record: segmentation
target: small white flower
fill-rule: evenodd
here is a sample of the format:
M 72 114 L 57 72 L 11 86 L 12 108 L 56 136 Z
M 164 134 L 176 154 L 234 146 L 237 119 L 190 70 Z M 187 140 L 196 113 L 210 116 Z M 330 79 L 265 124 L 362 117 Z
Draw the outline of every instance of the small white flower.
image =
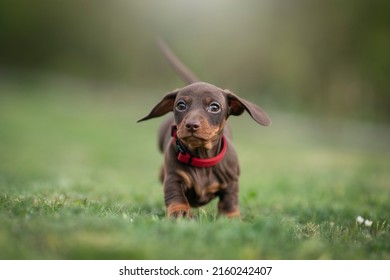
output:
M 364 222 L 364 218 L 360 216 L 359 215 L 356 219 L 356 222 L 360 224 L 362 224 Z
M 370 227 L 371 227 L 371 226 L 373 222 L 369 220 L 365 220 L 364 224 L 366 225 L 364 226 Z

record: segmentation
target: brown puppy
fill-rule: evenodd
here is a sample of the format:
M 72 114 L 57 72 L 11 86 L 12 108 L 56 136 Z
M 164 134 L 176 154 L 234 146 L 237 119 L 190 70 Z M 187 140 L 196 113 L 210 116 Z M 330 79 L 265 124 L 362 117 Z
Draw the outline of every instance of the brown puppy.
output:
M 162 100 L 154 107 L 148 115 L 138 121 L 142 121 L 161 116 L 169 112 L 173 112 L 174 116 L 163 123 L 159 132 L 159 146 L 165 156 L 161 176 L 164 187 L 164 195 L 168 217 L 181 217 L 190 216 L 190 208 L 204 205 L 215 197 L 219 197 L 218 214 L 223 214 L 229 217 L 239 217 L 238 198 L 239 185 L 238 180 L 240 171 L 237 156 L 229 137 L 229 133 L 225 124 L 230 115 L 239 116 L 246 110 L 256 122 L 265 126 L 269 125 L 271 121 L 267 114 L 259 107 L 252 103 L 235 95 L 229 91 L 217 87 L 211 84 L 195 81 L 195 76 L 190 72 L 184 73 L 183 67 L 174 55 L 170 51 L 165 44 L 160 42 L 160 47 L 170 62 L 179 68 L 179 72 L 189 79 L 185 79 L 190 85 L 166 94 Z

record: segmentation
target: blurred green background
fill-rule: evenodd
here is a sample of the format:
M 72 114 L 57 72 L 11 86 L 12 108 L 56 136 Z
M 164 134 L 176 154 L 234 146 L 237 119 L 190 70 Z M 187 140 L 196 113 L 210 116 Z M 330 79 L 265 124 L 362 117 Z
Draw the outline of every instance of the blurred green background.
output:
M 342 259 L 390 259 L 389 199 L 390 195 L 390 85 L 388 77 L 390 70 L 389 1 L 313 1 L 309 0 L 207 1 L 117 1 L 1 0 L 0 5 L 0 259 Z M 184 85 L 170 68 L 155 45 L 156 36 L 164 38 L 178 56 L 202 79 L 228 89 L 264 108 L 274 121 L 271 127 L 261 128 L 247 115 L 229 119 L 242 170 L 240 192 L 242 223 L 216 218 L 217 200 L 194 212 L 194 220 L 177 223 L 166 219 L 162 188 L 158 178 L 162 157 L 156 146 L 157 130 L 162 119 L 136 124 L 165 93 Z M 358 215 L 373 222 L 371 227 L 355 222 Z
M 390 69 L 389 2 L 379 0 L 333 1 L 312 1 L 308 0 L 290 1 L 276 0 L 244 1 L 121 1 L 42 1 L 5 0 L 0 2 L 0 68 L 3 75 L 15 71 L 57 74 L 102 82 L 112 82 L 135 86 L 159 87 L 168 90 L 181 85 L 156 48 L 154 40 L 157 35 L 165 39 L 190 68 L 203 79 L 246 96 L 256 95 L 264 102 L 284 110 L 294 110 L 330 116 L 388 121 L 390 117 L 390 84 L 388 76 Z

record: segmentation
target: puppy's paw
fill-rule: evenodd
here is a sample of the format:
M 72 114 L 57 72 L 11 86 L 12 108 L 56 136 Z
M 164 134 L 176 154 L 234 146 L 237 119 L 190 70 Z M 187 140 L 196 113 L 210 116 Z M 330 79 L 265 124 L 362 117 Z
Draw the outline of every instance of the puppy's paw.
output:
M 233 218 L 241 220 L 241 218 L 240 211 L 238 210 L 234 210 L 236 211 L 228 212 L 219 212 L 218 215 L 220 216 L 224 216 L 230 219 L 234 219 Z
M 191 211 L 186 211 L 183 210 L 174 212 L 170 215 L 168 216 L 171 218 L 192 218 L 192 216 L 190 212 Z
M 192 216 L 190 212 L 190 206 L 186 204 L 178 203 L 172 203 L 174 204 L 170 204 L 167 208 L 167 216 L 170 218 L 192 218 Z

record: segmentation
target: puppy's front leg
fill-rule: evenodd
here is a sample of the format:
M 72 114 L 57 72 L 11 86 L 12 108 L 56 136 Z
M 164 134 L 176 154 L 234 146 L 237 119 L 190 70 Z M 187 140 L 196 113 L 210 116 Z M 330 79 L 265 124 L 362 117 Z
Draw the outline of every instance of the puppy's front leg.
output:
M 164 181 L 164 194 L 165 204 L 167 208 L 167 216 L 175 218 L 178 217 L 191 217 L 190 210 L 190 206 L 184 192 L 185 186 L 182 180 L 179 176 L 167 175 Z
M 238 194 L 239 186 L 238 181 L 234 181 L 230 183 L 229 183 L 228 187 L 222 191 L 221 191 L 219 196 L 218 211 L 218 215 L 224 215 L 228 217 L 228 218 L 232 218 L 236 217 L 240 218 L 240 213 L 238 203 Z

